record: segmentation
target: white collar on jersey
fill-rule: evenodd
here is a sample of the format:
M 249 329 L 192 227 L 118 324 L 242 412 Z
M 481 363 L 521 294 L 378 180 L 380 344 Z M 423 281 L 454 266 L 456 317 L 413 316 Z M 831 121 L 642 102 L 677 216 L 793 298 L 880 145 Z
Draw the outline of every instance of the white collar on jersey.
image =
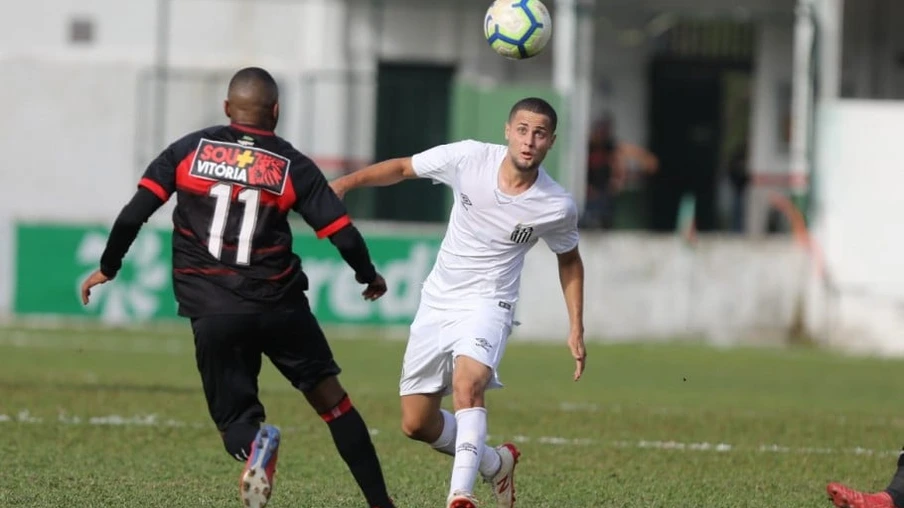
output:
M 539 187 L 541 178 L 543 178 L 544 173 L 541 168 L 537 178 L 529 188 L 515 196 L 509 195 L 500 190 L 498 186 L 498 171 L 497 174 L 497 183 L 494 187 L 494 194 L 497 204 L 504 205 L 513 203 L 523 199 L 537 188 Z

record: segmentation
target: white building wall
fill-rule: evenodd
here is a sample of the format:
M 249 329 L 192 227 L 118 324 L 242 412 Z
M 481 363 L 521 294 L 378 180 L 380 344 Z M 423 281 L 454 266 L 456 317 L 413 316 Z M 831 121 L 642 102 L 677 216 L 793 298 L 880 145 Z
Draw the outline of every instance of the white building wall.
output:
M 223 120 L 221 104 L 228 75 L 240 66 L 256 64 L 272 69 L 283 86 L 283 116 L 279 132 L 320 161 L 326 171 L 339 169 L 346 160 L 369 161 L 374 131 L 376 61 L 441 61 L 458 65 L 461 78 L 492 85 L 551 82 L 552 51 L 523 63 L 501 60 L 488 49 L 480 34 L 484 2 L 432 2 L 425 0 L 399 0 L 376 3 L 369 0 L 301 0 L 295 3 L 278 0 L 172 0 L 169 59 L 178 78 L 167 95 L 165 139 L 171 139 L 190 129 Z M 45 116 L 28 115 L 46 139 L 76 139 L 85 131 L 79 150 L 103 152 L 107 167 L 96 169 L 105 173 L 129 173 L 104 180 L 120 189 L 133 181 L 145 163 L 161 149 L 151 132 L 154 104 L 148 75 L 155 53 L 158 0 L 87 0 L 78 3 L 59 0 L 38 0 L 7 5 L 7 16 L 20 20 L 0 32 L 0 57 L 4 63 L 4 84 L 24 90 L 29 102 L 40 104 Z M 647 28 L 654 9 L 675 10 L 676 2 L 619 2 L 598 7 L 605 19 L 596 30 L 593 115 L 609 110 L 614 114 L 619 138 L 642 144 L 647 143 L 650 41 L 635 37 Z M 753 82 L 751 168 L 758 174 L 785 175 L 788 159 L 781 142 L 782 86 L 790 86 L 792 25 L 788 0 L 772 0 L 759 6 L 774 13 L 786 6 L 787 12 L 766 17 L 760 27 Z M 904 36 L 893 30 L 876 39 L 872 6 L 877 0 L 846 2 L 845 83 L 862 94 L 879 87 L 887 95 L 895 95 L 902 71 L 892 60 L 904 43 Z M 0 148 L 29 153 L 42 152 L 34 135 L 22 139 L 20 120 L 12 114 L 0 121 Z M 74 134 L 68 126 L 83 114 L 88 103 L 117 104 L 115 111 L 104 111 L 116 125 L 88 126 Z M 67 22 L 75 16 L 95 20 L 96 42 L 86 46 L 72 46 L 67 40 Z M 45 150 L 41 159 L 60 167 L 72 160 L 57 152 Z M 69 82 L 82 88 L 92 101 L 70 101 Z M 886 2 L 885 13 L 892 17 L 904 9 L 904 3 Z M 764 206 L 752 215 L 753 229 L 762 229 Z M 109 129 L 120 142 L 110 146 L 99 132 Z M 201 72 L 220 72 L 211 82 L 200 82 Z M 23 187 L 22 200 L 30 205 L 38 199 Z M 33 111 L 19 100 L 12 110 L 22 114 Z M 56 76 L 49 62 L 68 62 Z M 40 215 L 55 211 L 28 206 L 29 213 Z M 718 2 L 700 2 L 718 15 Z M 877 39 L 883 49 L 875 55 L 868 53 Z M 879 85 L 873 85 L 872 75 L 885 76 Z M 883 68 L 868 72 L 867 64 Z M 103 61 L 100 71 L 89 70 Z
M 491 53 L 480 36 L 483 3 L 398 0 L 379 12 L 368 0 L 237 1 L 225 0 L 173 0 L 169 59 L 179 80 L 170 89 L 165 133 L 168 141 L 188 130 L 221 120 L 226 77 L 238 67 L 255 64 L 271 68 L 283 85 L 283 122 L 279 131 L 310 155 L 325 161 L 370 158 L 374 124 L 374 73 L 378 59 L 457 63 L 462 77 L 491 84 L 549 82 L 552 73 L 551 52 L 527 62 L 505 62 Z M 11 271 L 12 219 L 45 219 L 109 223 L 132 191 L 142 168 L 162 147 L 151 143 L 149 115 L 153 107 L 147 73 L 154 60 L 157 0 L 34 0 L 4 5 L 5 18 L 17 20 L 0 31 L 0 109 L 5 113 L 0 120 L 0 176 L 8 184 L 0 209 L 0 314 L 8 308 L 15 275 Z M 892 231 L 885 209 L 894 196 L 876 199 L 873 186 L 862 186 L 865 176 L 885 182 L 896 175 L 889 141 L 899 129 L 901 110 L 886 111 L 883 104 L 851 104 L 827 113 L 836 130 L 820 134 L 823 143 L 872 132 L 876 114 L 885 120 L 882 135 L 845 143 L 843 152 L 823 151 L 821 161 L 835 161 L 836 177 L 822 196 L 829 208 L 842 197 L 858 215 L 825 215 L 820 235 L 836 285 L 837 311 L 822 309 L 840 324 L 829 340 L 844 342 L 861 335 L 885 349 L 900 349 L 898 318 L 894 318 L 902 292 L 892 235 L 867 236 L 862 224 L 884 225 L 873 232 Z M 603 314 L 594 326 L 624 337 L 639 333 L 669 336 L 680 330 L 720 334 L 742 325 L 756 331 L 773 319 L 783 326 L 793 320 L 796 270 L 784 263 L 776 278 L 756 278 L 767 272 L 769 255 L 749 257 L 747 273 L 723 267 L 703 253 L 691 260 L 682 246 L 673 244 L 675 277 L 607 289 L 594 301 L 636 305 L 652 297 L 667 320 L 619 319 L 624 314 Z M 847 1 L 843 85 L 856 96 L 904 97 L 904 75 L 897 60 L 904 47 L 904 35 L 893 23 L 904 15 L 903 2 L 886 2 L 881 16 L 872 10 L 877 0 Z M 758 173 L 784 174 L 788 160 L 780 144 L 782 86 L 790 85 L 792 25 L 790 16 L 762 22 L 753 79 L 752 169 Z M 646 142 L 649 43 L 628 44 L 612 30 L 598 29 L 594 113 L 608 108 L 615 114 L 620 138 L 641 143 Z M 725 309 L 726 295 L 748 286 L 767 296 L 782 295 L 772 314 L 750 305 Z M 96 41 L 90 46 L 72 46 L 67 41 L 67 22 L 75 15 L 95 21 Z M 616 259 L 606 265 L 627 267 L 636 256 L 624 239 L 594 243 Z M 694 311 L 654 299 L 669 297 L 680 303 L 687 294 L 703 295 Z M 209 83 L 198 80 L 199 71 L 221 73 Z M 544 333 L 554 334 L 565 324 L 551 320 Z M 706 286 L 711 292 L 690 293 L 688 288 Z M 738 316 L 726 325 L 719 314 Z M 782 250 L 787 259 L 796 260 L 798 254 Z M 629 29 L 636 20 L 626 20 L 619 27 Z M 158 213 L 156 220 L 166 222 L 167 213 Z M 528 291 L 528 299 L 546 290 Z

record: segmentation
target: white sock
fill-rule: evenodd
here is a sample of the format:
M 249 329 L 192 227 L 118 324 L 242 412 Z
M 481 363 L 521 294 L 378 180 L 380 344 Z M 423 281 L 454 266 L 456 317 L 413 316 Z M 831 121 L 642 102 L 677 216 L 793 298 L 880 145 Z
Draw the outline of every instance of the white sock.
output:
M 486 478 L 491 478 L 497 474 L 501 467 L 501 457 L 495 448 L 485 445 L 483 449 L 482 458 L 479 465 L 479 473 Z
M 430 444 L 434 449 L 440 452 L 451 456 L 455 456 L 455 448 L 457 429 L 457 424 L 455 416 L 442 408 L 441 413 L 444 420 L 444 425 L 440 437 L 434 442 Z
M 457 424 L 456 417 L 451 413 L 443 409 L 441 411 L 444 420 L 444 424 L 442 432 L 439 438 L 430 445 L 439 452 L 455 457 L 455 449 L 455 445 L 457 437 Z M 490 478 L 496 474 L 501 466 L 501 459 L 495 448 L 485 445 L 479 467 L 479 472 L 485 477 Z
M 484 451 L 487 432 L 487 414 L 485 408 L 477 408 L 462 409 L 456 412 L 457 430 L 456 449 L 450 485 L 450 495 L 457 492 L 471 494 L 477 477 L 479 465 Z

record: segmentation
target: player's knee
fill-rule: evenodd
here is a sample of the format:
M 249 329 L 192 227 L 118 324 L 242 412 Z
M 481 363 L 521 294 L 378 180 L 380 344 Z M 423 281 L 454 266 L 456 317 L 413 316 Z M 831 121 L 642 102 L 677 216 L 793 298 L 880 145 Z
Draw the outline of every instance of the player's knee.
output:
M 317 413 L 322 415 L 332 410 L 346 399 L 348 395 L 339 382 L 337 376 L 330 376 L 318 382 L 313 388 L 302 392 L 310 405 Z
M 469 357 L 461 356 L 456 359 L 456 364 L 453 373 L 453 400 L 456 410 L 484 406 L 484 393 L 487 385 L 492 375 L 492 370 L 487 366 Z
M 430 426 L 426 420 L 420 416 L 410 415 L 403 415 L 401 422 L 401 429 L 404 435 L 409 438 L 414 440 L 427 442 L 430 441 L 431 433 Z
M 228 426 L 221 434 L 225 448 L 228 454 L 238 461 L 243 462 L 250 456 L 252 444 L 259 429 L 259 425 L 255 423 L 241 422 L 236 422 Z
M 484 396 L 486 383 L 482 379 L 464 378 L 459 378 L 457 383 L 453 383 L 453 402 L 456 410 L 465 409 L 484 406 Z

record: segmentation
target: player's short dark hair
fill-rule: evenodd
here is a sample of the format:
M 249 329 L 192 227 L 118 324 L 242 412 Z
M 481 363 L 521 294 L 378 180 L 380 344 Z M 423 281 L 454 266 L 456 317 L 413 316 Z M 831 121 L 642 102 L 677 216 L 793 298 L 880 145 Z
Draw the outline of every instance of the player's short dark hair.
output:
M 277 103 L 279 94 L 277 83 L 271 74 L 263 68 L 257 67 L 246 67 L 235 73 L 229 83 L 229 90 L 231 91 L 243 88 L 253 90 L 255 95 L 260 101 L 271 105 Z
M 512 108 L 508 117 L 510 122 L 519 111 L 526 111 L 538 114 L 543 115 L 549 118 L 553 133 L 556 131 L 558 118 L 555 110 L 546 100 L 536 97 L 529 97 L 519 100 Z

